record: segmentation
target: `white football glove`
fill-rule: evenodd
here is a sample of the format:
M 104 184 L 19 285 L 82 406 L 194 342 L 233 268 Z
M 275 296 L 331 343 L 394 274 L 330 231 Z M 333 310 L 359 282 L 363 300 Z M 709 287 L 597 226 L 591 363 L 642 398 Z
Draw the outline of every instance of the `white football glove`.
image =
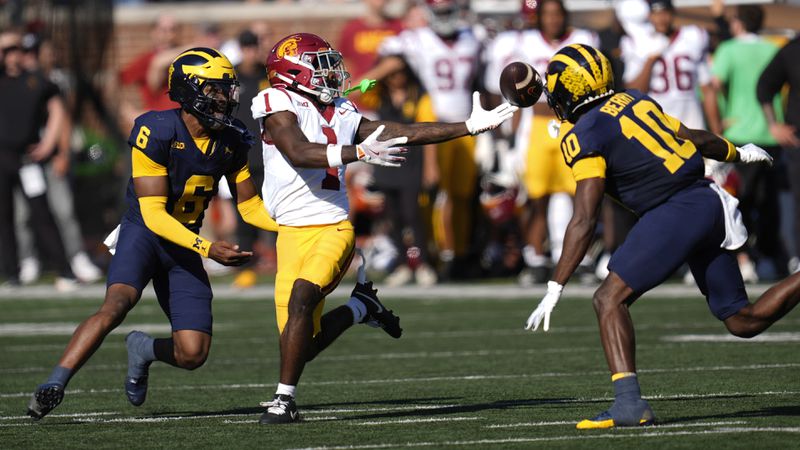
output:
M 551 313 L 559 300 L 563 289 L 563 286 L 554 281 L 549 281 L 547 284 L 547 292 L 546 294 L 537 307 L 531 314 L 528 319 L 525 326 L 525 330 L 537 331 L 540 323 L 544 319 L 543 329 L 546 333 L 549 329 L 550 317 Z
M 400 167 L 405 160 L 405 157 L 399 155 L 406 153 L 405 147 L 394 147 L 397 145 L 406 143 L 408 139 L 405 136 L 393 138 L 383 141 L 377 139 L 386 127 L 381 125 L 365 139 L 360 144 L 356 145 L 356 155 L 359 160 L 366 163 L 376 165 L 392 167 Z
M 477 91 L 473 93 L 473 102 L 472 111 L 470 116 L 465 123 L 468 130 L 471 135 L 475 135 L 485 131 L 495 129 L 504 121 L 512 117 L 514 112 L 518 110 L 518 108 L 506 102 L 490 111 L 483 109 L 480 102 L 480 95 Z
M 773 158 L 767 151 L 754 144 L 750 143 L 741 147 L 737 147 L 736 149 L 739 155 L 740 162 L 749 164 L 754 163 L 765 162 L 771 166 L 773 163 Z

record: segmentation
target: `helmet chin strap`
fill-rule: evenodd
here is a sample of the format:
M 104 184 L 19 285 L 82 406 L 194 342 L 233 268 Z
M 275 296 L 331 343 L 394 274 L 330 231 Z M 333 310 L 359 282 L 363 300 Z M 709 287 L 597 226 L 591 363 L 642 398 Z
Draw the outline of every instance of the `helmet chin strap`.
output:
M 281 74 L 277 74 L 277 77 L 283 81 L 289 86 L 304 93 L 317 97 L 320 103 L 329 104 L 333 101 L 335 97 L 331 89 L 323 88 L 320 91 L 316 90 L 310 89 L 298 83 L 297 81 L 289 79 L 289 78 Z
M 330 90 L 331 89 L 323 89 L 317 93 L 320 102 L 325 104 L 329 104 L 333 101 L 334 97 Z

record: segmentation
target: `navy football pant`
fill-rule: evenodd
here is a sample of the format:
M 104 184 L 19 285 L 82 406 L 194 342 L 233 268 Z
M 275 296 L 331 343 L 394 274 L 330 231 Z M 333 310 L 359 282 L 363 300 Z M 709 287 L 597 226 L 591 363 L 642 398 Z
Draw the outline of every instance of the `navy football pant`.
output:
M 123 218 L 115 254 L 111 262 L 108 273 L 107 286 L 117 283 L 121 283 L 134 287 L 140 294 L 151 279 L 160 305 L 162 309 L 170 321 L 173 331 L 184 330 L 196 330 L 211 334 L 212 328 L 212 318 L 211 307 L 212 293 L 209 280 L 200 256 L 194 252 L 161 239 L 146 227 Z
M 617 274 L 638 296 L 661 284 L 684 263 L 688 263 L 701 292 L 705 295 L 712 314 L 720 320 L 726 319 L 748 304 L 747 295 L 734 253 L 719 247 L 725 237 L 724 213 L 720 197 L 706 184 L 696 184 L 676 193 L 665 202 L 645 213 L 634 226 L 623 243 L 613 255 L 609 263 L 609 269 Z

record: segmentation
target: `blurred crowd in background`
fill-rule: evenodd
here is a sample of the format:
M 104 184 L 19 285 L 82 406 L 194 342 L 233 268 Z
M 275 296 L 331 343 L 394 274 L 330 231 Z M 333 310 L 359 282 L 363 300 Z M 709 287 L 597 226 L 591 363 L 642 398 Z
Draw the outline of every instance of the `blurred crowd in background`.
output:
M 776 158 L 773 167 L 710 163 L 706 174 L 738 197 L 751 240 L 738 254 L 745 281 L 774 280 L 798 269 L 800 247 L 800 125 L 798 45 L 793 30 L 763 30 L 765 8 L 711 2 L 708 20 L 688 20 L 667 0 L 620 0 L 613 2 L 614 19 L 600 30 L 573 28 L 569 11 L 560 0 L 521 0 L 511 15 L 472 10 L 468 1 L 442 0 L 408 1 L 364 0 L 366 14 L 347 22 L 338 36 L 325 36 L 343 54 L 354 85 L 364 78 L 379 80 L 375 89 L 351 98 L 367 117 L 398 121 L 462 121 L 469 115 L 473 90 L 481 91 L 485 108 L 501 103 L 498 81 L 501 68 L 515 60 L 531 63 L 543 77 L 548 59 L 564 45 L 582 43 L 598 47 L 612 60 L 617 86 L 647 91 L 671 114 L 692 128 L 705 128 L 741 145 L 752 142 L 768 150 Z M 264 63 L 272 44 L 267 22 L 255 22 L 234 33 L 224 33 L 218 23 L 207 22 L 184 34 L 178 10 L 159 16 L 150 29 L 150 48 L 107 75 L 101 95 L 111 108 L 96 100 L 97 115 L 87 118 L 76 112 L 76 95 L 91 90 L 66 66 L 57 65 L 52 34 L 39 22 L 7 27 L 0 35 L 3 73 L 0 77 L 0 273 L 0 281 L 12 287 L 34 283 L 46 272 L 54 273 L 56 290 L 68 291 L 101 279 L 110 257 L 101 242 L 124 211 L 124 189 L 130 169 L 129 150 L 123 143 L 134 118 L 145 111 L 178 107 L 167 98 L 167 70 L 174 57 L 190 46 L 219 48 L 235 66 L 242 89 L 238 115 L 257 137 L 261 131 L 250 115 L 250 98 L 268 85 Z M 411 150 L 406 164 L 398 170 L 356 164 L 348 168 L 348 189 L 359 246 L 365 250 L 370 269 L 389 285 L 420 284 L 502 277 L 526 285 L 545 283 L 558 257 L 571 213 L 574 182 L 562 158 L 557 128 L 543 98 L 492 134 Z M 233 285 L 245 289 L 275 270 L 275 235 L 250 228 L 239 219 L 229 193 L 223 189 L 212 202 L 201 235 L 235 242 L 257 253 L 253 263 L 234 272 L 207 259 L 210 275 L 229 275 Z M 608 200 L 595 243 L 577 275 L 589 284 L 605 277 L 607 260 L 637 217 Z M 259 186 L 263 179 L 262 150 L 258 142 L 250 151 L 250 170 Z M 115 132 L 98 132 L 105 116 L 113 117 Z M 150 3 L 136 0 L 118 0 L 113 3 Z M 691 275 L 678 274 L 685 282 L 692 283 Z

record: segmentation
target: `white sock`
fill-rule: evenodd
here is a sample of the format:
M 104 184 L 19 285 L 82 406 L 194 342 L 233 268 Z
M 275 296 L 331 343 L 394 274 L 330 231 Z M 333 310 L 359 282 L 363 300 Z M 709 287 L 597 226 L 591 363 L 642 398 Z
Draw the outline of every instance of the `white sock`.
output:
M 276 392 L 277 395 L 287 395 L 293 398 L 295 397 L 296 386 L 294 385 L 287 385 L 280 383 L 279 382 Z
M 454 260 L 454 256 L 455 256 L 454 250 L 450 250 L 446 249 L 445 250 L 441 250 L 439 253 L 439 259 L 444 262 L 449 262 Z
M 361 323 L 367 313 L 367 309 L 365 305 L 361 301 L 354 297 L 351 297 L 346 305 L 352 311 L 353 315 L 353 323 L 356 324 Z
M 566 193 L 556 193 L 551 195 L 548 206 L 548 234 L 550 239 L 551 255 L 552 261 L 557 263 L 560 258 L 562 251 L 565 233 L 573 212 L 573 201 L 571 196 Z
M 538 254 L 533 246 L 527 245 L 522 250 L 523 259 L 527 267 L 536 267 L 543 266 L 547 264 L 547 258 L 543 255 Z

